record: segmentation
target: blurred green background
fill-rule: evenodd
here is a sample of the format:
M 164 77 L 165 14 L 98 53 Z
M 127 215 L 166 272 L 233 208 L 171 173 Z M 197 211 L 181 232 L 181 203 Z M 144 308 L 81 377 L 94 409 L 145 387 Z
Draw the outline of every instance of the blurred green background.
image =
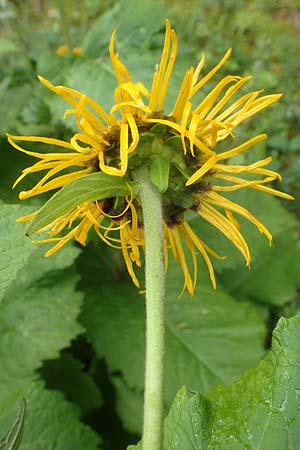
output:
M 42 75 L 55 84 L 70 86 L 93 97 L 108 111 L 113 102 L 113 93 L 116 83 L 108 54 L 108 46 L 112 30 L 117 29 L 116 45 L 121 59 L 129 69 L 134 80 L 142 80 L 149 88 L 155 65 L 159 58 L 164 37 L 165 18 L 169 18 L 179 39 L 179 53 L 166 105 L 172 105 L 182 76 L 189 67 L 196 64 L 204 52 L 206 56 L 206 72 L 217 63 L 229 47 L 234 48 L 231 58 L 206 89 L 214 85 L 215 80 L 228 74 L 253 75 L 253 79 L 246 86 L 246 91 L 264 89 L 266 93 L 284 93 L 280 102 L 239 127 L 236 133 L 237 139 L 242 140 L 266 131 L 269 138 L 241 157 L 241 163 L 269 155 L 273 157 L 272 168 L 282 173 L 283 181 L 274 186 L 295 196 L 295 202 L 276 200 L 261 193 L 237 193 L 234 198 L 246 206 L 270 227 L 275 243 L 271 250 L 251 225 L 242 223 L 249 246 L 253 251 L 253 266 L 250 272 L 246 270 L 237 252 L 207 225 L 194 220 L 192 226 L 218 252 L 231 256 L 227 261 L 215 264 L 221 304 L 211 289 L 200 286 L 200 299 L 205 298 L 212 318 L 208 332 L 217 333 L 218 327 L 228 330 L 222 321 L 229 319 L 228 329 L 242 322 L 249 333 L 245 343 L 248 362 L 243 360 L 244 348 L 239 352 L 236 372 L 226 376 L 226 366 L 221 377 L 222 382 L 236 378 L 248 367 L 256 363 L 270 344 L 270 336 L 280 314 L 290 316 L 299 310 L 300 265 L 299 228 L 300 196 L 300 7 L 298 0 L 227 0 L 169 0 L 118 1 L 80 0 L 53 1 L 39 0 L 10 1 L 0 0 L 0 196 L 7 205 L 19 204 L 18 189 L 12 191 L 11 186 L 21 170 L 32 163 L 31 159 L 8 146 L 5 133 L 48 136 L 68 139 L 77 127 L 70 117 L 63 119 L 66 104 L 38 82 L 37 75 Z M 142 401 L 143 315 L 142 304 L 131 300 L 138 295 L 128 282 L 120 256 L 92 238 L 89 245 L 79 258 L 76 270 L 81 279 L 79 287 L 87 296 L 80 320 L 88 335 L 76 339 L 59 357 L 43 364 L 40 374 L 48 388 L 61 390 L 68 400 L 78 405 L 85 422 L 103 436 L 103 449 L 118 450 L 138 439 L 141 424 L 139 413 Z M 172 292 L 176 301 L 170 310 L 169 328 L 174 328 L 183 321 L 181 314 L 193 320 L 193 313 L 188 302 L 177 305 L 176 293 Z M 178 380 L 205 393 L 216 381 L 209 378 L 199 387 L 192 368 Z M 179 387 L 170 356 L 167 401 L 168 406 Z M 123 340 L 121 323 L 114 317 L 130 322 L 132 335 L 128 341 Z M 99 268 L 104 275 L 100 301 L 93 303 L 98 294 L 97 279 Z M 171 285 L 180 291 L 181 280 L 171 266 Z M 113 285 L 115 280 L 122 281 L 122 296 L 129 301 L 125 305 Z M 179 344 L 170 338 L 170 354 L 180 355 Z M 194 334 L 194 348 L 205 345 L 205 337 Z M 22 181 L 22 190 L 30 187 L 34 181 L 34 175 Z M 35 198 L 25 203 L 39 205 L 42 199 Z M 216 360 L 224 354 L 218 342 Z M 127 368 L 128 355 L 131 351 L 132 367 Z M 142 336 L 137 349 L 135 343 L 136 335 Z M 88 378 L 83 381 L 80 377 L 83 369 Z M 200 276 L 206 287 L 206 274 Z M 253 341 L 253 356 L 248 347 Z M 123 362 L 118 354 L 127 355 Z M 102 397 L 104 406 L 98 408 Z

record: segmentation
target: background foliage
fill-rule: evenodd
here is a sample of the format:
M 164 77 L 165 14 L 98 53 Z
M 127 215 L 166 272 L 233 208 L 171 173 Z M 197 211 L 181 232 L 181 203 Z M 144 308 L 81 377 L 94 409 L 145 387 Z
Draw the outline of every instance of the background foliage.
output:
M 204 265 L 199 264 L 199 284 L 194 298 L 177 299 L 182 283 L 180 269 L 172 263 L 168 275 L 166 381 L 166 415 L 179 388 L 165 424 L 166 432 L 165 450 L 223 449 L 240 450 L 247 448 L 283 450 L 296 450 L 299 439 L 299 341 L 300 317 L 296 314 L 299 308 L 300 264 L 299 230 L 300 158 L 299 103 L 300 43 L 299 39 L 300 9 L 297 1 L 220 1 L 100 1 L 90 0 L 55 2 L 37 0 L 18 2 L 0 0 L 0 140 L 1 152 L 0 227 L 1 239 L 0 280 L 0 439 L 14 422 L 22 398 L 27 398 L 28 408 L 22 449 L 86 450 L 120 450 L 140 439 L 143 384 L 144 324 L 144 301 L 129 281 L 120 255 L 105 247 L 92 235 L 86 249 L 69 246 L 48 260 L 41 257 L 46 250 L 31 243 L 15 220 L 42 203 L 40 198 L 21 204 L 11 187 L 21 169 L 32 163 L 29 158 L 8 147 L 4 133 L 35 134 L 67 138 L 77 128 L 70 118 L 62 119 L 66 104 L 38 83 L 37 74 L 87 93 L 109 109 L 112 102 L 115 82 L 108 55 L 108 45 L 112 29 L 117 28 L 117 48 L 134 77 L 149 84 L 163 41 L 165 17 L 169 17 L 179 36 L 180 48 L 169 96 L 170 105 L 183 73 L 205 53 L 208 67 L 216 63 L 229 47 L 233 47 L 233 55 L 221 74 L 254 75 L 251 88 L 284 93 L 282 101 L 239 128 L 238 140 L 266 130 L 270 139 L 255 147 L 256 156 L 273 155 L 273 168 L 283 173 L 281 189 L 294 194 L 296 201 L 283 203 L 262 193 L 237 193 L 234 197 L 259 217 L 271 230 L 275 241 L 271 249 L 251 224 L 241 222 L 253 255 L 252 270 L 248 271 L 237 252 L 206 223 L 192 217 L 193 227 L 206 242 L 230 258 L 216 264 L 218 291 L 212 292 Z M 55 50 L 66 43 L 70 49 L 80 46 L 84 53 L 80 58 L 70 51 L 61 57 Z M 271 335 L 280 315 L 294 318 L 281 320 L 275 332 L 271 351 Z M 33 176 L 22 182 L 22 190 L 34 184 Z M 245 154 L 240 162 L 249 162 L 252 154 Z

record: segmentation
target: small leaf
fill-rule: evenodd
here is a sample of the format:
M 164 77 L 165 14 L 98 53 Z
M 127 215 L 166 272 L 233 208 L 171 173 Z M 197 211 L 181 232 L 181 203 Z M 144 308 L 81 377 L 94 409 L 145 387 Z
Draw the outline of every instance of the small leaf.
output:
M 0 440 L 0 450 L 17 450 L 21 442 L 23 433 L 26 408 L 26 402 L 24 398 L 21 402 L 21 407 L 18 415 L 16 420 L 11 428 L 8 432 L 4 439 Z
M 163 193 L 167 190 L 169 182 L 169 178 L 170 164 L 167 160 L 157 157 L 150 160 L 150 177 L 153 184 L 158 188 L 159 192 Z
M 102 199 L 122 195 L 128 195 L 130 192 L 128 185 L 121 177 L 111 176 L 101 172 L 97 172 L 90 175 L 85 176 L 73 181 L 66 185 L 51 197 L 38 212 L 29 225 L 26 231 L 28 235 L 31 235 L 50 223 L 58 217 L 66 213 L 82 203 L 87 202 L 91 202 Z

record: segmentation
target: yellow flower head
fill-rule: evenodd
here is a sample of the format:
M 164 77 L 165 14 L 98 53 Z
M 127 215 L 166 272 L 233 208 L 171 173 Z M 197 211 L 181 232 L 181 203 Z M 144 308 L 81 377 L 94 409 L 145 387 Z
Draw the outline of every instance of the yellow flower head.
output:
M 251 260 L 249 248 L 242 234 L 235 214 L 245 217 L 255 225 L 271 242 L 272 238 L 267 228 L 245 208 L 228 199 L 222 194 L 247 187 L 288 199 L 293 197 L 265 185 L 281 176 L 266 167 L 271 161 L 270 157 L 248 165 L 235 165 L 230 161 L 237 155 L 249 149 L 265 138 L 266 134 L 260 134 L 239 145 L 231 146 L 234 129 L 242 122 L 279 99 L 281 94 L 261 96 L 262 91 L 254 91 L 235 98 L 235 94 L 252 78 L 229 75 L 219 81 L 201 101 L 192 101 L 203 87 L 228 60 L 231 50 L 227 52 L 217 65 L 206 74 L 202 74 L 205 61 L 203 56 L 196 68 L 191 67 L 185 74 L 172 110 L 164 112 L 164 104 L 177 53 L 177 38 L 167 19 L 164 45 L 160 61 L 156 67 L 150 92 L 142 82 L 135 82 L 114 49 L 115 31 L 112 35 L 109 50 L 118 85 L 115 91 L 115 103 L 109 113 L 91 98 L 73 89 L 62 86 L 55 86 L 40 76 L 40 81 L 48 88 L 65 99 L 71 106 L 64 115 L 75 114 L 78 130 L 69 141 L 33 136 L 7 136 L 13 147 L 39 160 L 33 166 L 24 169 L 16 184 L 28 174 L 40 171 L 47 171 L 31 190 L 19 193 L 22 199 L 60 188 L 91 173 L 101 172 L 113 177 L 122 177 L 129 186 L 130 195 L 78 203 L 75 207 L 56 218 L 37 231 L 48 231 L 49 238 L 41 242 L 55 242 L 54 246 L 46 255 L 52 254 L 73 238 L 84 246 L 89 231 L 92 227 L 102 240 L 111 246 L 122 251 L 127 268 L 135 285 L 140 286 L 133 267 L 141 265 L 140 251 L 144 248 L 143 221 L 138 193 L 134 186 L 135 172 L 142 166 L 149 166 L 151 177 L 162 193 L 164 216 L 164 243 L 166 266 L 169 250 L 181 266 L 184 276 L 184 288 L 193 294 L 196 285 L 197 263 L 197 252 L 201 253 L 207 265 L 214 288 L 216 284 L 210 256 L 222 259 L 195 234 L 185 219 L 185 213 L 190 210 L 202 217 L 226 236 L 244 256 L 248 267 Z M 38 153 L 24 149 L 18 145 L 16 141 L 40 142 L 58 149 L 50 153 Z M 217 143 L 229 137 L 228 150 L 219 152 Z M 193 268 L 189 267 L 185 254 L 185 248 L 192 254 Z M 157 181 L 162 168 L 163 182 Z M 34 213 L 20 220 L 29 220 L 34 217 Z
M 59 56 L 63 56 L 69 53 L 70 51 L 69 47 L 68 45 L 64 45 L 57 48 L 56 53 Z M 78 47 L 75 47 L 71 49 L 71 53 L 76 56 L 80 57 L 83 56 L 83 52 L 82 48 Z

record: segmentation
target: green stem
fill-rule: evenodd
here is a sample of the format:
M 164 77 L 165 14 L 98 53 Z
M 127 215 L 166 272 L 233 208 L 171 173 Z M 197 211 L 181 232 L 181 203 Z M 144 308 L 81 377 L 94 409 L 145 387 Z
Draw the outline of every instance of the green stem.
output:
M 143 450 L 161 450 L 163 445 L 163 420 L 164 398 L 164 308 L 165 286 L 165 277 L 163 253 L 163 228 L 161 196 L 156 188 L 152 183 L 147 168 L 139 172 L 138 180 L 141 186 L 140 195 L 143 210 L 145 241 L 145 251 L 146 267 L 145 271 L 146 281 L 146 354 L 145 377 L 144 412 L 143 437 Z

